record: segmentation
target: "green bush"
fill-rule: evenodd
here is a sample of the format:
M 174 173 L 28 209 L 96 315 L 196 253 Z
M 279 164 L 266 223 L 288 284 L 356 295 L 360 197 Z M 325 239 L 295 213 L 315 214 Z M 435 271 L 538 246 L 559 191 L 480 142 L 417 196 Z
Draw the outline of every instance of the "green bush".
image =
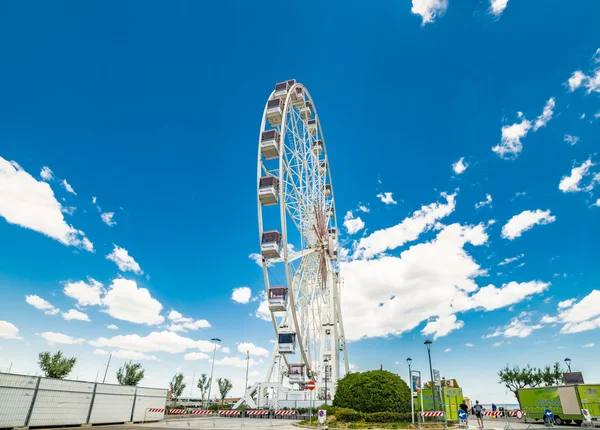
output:
M 333 403 L 334 407 L 348 408 L 353 409 L 359 412 L 369 413 L 382 412 L 392 412 L 405 413 L 411 411 L 410 400 L 411 392 L 407 384 L 397 374 L 382 370 L 376 370 L 360 373 L 349 373 L 343 379 L 339 380 L 338 385 Z
M 378 412 L 376 413 L 366 414 L 365 421 L 368 423 L 384 423 L 407 422 L 412 421 L 411 413 L 385 412 Z
M 335 415 L 337 420 L 343 422 L 357 422 L 363 420 L 364 416 L 362 413 L 349 409 L 343 409 L 343 411 L 340 407 L 340 409 Z

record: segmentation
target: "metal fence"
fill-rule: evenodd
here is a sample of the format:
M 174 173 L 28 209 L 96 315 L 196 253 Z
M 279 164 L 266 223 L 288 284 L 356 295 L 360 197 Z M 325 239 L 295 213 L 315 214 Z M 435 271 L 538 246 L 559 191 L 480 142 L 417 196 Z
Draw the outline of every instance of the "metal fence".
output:
M 0 428 L 39 426 L 53 426 L 150 421 L 163 420 L 167 393 L 166 389 L 147 388 L 47 378 L 4 373 L 0 373 Z M 163 412 L 148 412 L 153 407 Z

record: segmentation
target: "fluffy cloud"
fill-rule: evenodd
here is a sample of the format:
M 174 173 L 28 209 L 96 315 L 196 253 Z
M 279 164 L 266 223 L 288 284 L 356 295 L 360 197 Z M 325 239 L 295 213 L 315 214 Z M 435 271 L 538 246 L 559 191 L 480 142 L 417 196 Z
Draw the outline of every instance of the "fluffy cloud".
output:
M 347 230 L 350 235 L 354 234 L 363 229 L 365 225 L 363 221 L 362 221 L 360 217 L 354 218 L 352 211 L 348 211 L 345 216 L 343 225 Z
M 559 190 L 566 192 L 591 191 L 595 185 L 599 178 L 596 174 L 590 184 L 582 188 L 579 185 L 584 178 L 590 174 L 589 169 L 594 166 L 590 158 L 578 166 L 572 168 L 570 175 L 563 177 L 559 184 Z
M 113 356 L 120 358 L 132 360 L 157 360 L 157 357 L 152 355 L 147 355 L 143 353 L 135 351 L 123 350 L 117 350 L 112 352 Z
M 475 208 L 477 209 L 486 206 L 491 205 L 492 201 L 492 198 L 490 194 L 486 194 L 486 200 L 482 201 L 479 202 L 475 204 Z
M 269 311 L 269 302 L 265 292 L 263 290 L 260 294 L 260 303 L 255 313 L 255 316 L 265 321 L 272 321 L 270 309 Z
M 251 253 L 248 257 L 252 260 L 259 266 L 262 268 L 262 255 L 257 253 Z
M 379 193 L 377 196 L 383 203 L 387 205 L 392 204 L 397 204 L 397 200 L 396 202 L 393 198 L 393 193 L 391 192 L 386 192 L 382 193 Z
M 453 350 L 451 348 L 447 348 L 443 351 L 446 353 L 450 352 Z
M 491 0 L 490 3 L 490 7 L 491 13 L 495 15 L 496 16 L 500 16 L 504 10 L 507 6 L 508 2 L 508 0 Z
M 45 311 L 44 313 L 48 315 L 55 315 L 59 313 L 59 309 L 57 308 L 49 302 L 42 298 L 36 295 L 27 295 L 25 298 L 26 302 L 36 308 Z
M 412 5 L 411 12 L 414 14 L 420 15 L 422 19 L 422 24 L 423 26 L 428 23 L 433 23 L 436 17 L 443 15 L 447 9 L 448 5 L 448 0 L 412 0 Z
M 93 352 L 93 354 L 98 355 L 108 355 L 108 352 L 102 349 L 95 349 Z
M 62 313 L 62 317 L 66 320 L 76 320 L 89 322 L 90 320 L 88 315 L 82 312 L 78 311 L 74 309 L 70 309 L 69 311 L 65 313 L 65 312 Z
M 206 320 L 194 320 L 193 318 L 185 317 L 180 313 L 172 309 L 167 317 L 173 322 L 167 327 L 170 331 L 177 332 L 185 332 L 188 330 L 197 330 L 203 328 L 207 328 L 211 327 L 210 323 Z
M 586 348 L 591 348 L 595 346 L 595 344 L 593 343 L 586 343 L 588 344 L 584 344 L 583 347 Z
M 456 315 L 445 315 L 428 322 L 421 332 L 425 336 L 433 334 L 434 340 L 440 337 L 446 336 L 452 331 L 460 329 L 464 326 L 464 322 L 458 320 Z
M 188 353 L 184 355 L 184 360 L 188 361 L 195 360 L 201 360 L 209 358 L 209 355 L 201 352 L 191 352 L 193 353 Z
M 15 162 L 10 162 L 0 157 L 0 216 L 4 217 L 7 222 L 41 233 L 66 245 L 82 248 L 91 252 L 93 251 L 93 244 L 86 238 L 84 233 L 65 222 L 61 204 L 57 201 L 51 188 L 46 182 L 38 181 L 25 171 Z
M 106 327 L 111 330 L 118 330 L 119 328 L 118 326 L 114 324 L 109 324 L 111 325 L 107 325 Z
M 46 181 L 50 181 L 55 178 L 54 177 L 52 170 L 46 166 L 43 166 L 40 173 L 40 177 L 44 180 Z
M 71 336 L 60 333 L 52 332 L 45 332 L 38 334 L 43 338 L 51 345 L 58 344 L 79 344 L 83 343 L 86 339 L 79 338 L 75 338 Z
M 140 336 L 136 334 L 130 335 L 121 335 L 110 338 L 106 338 L 102 337 L 88 343 L 99 348 L 114 348 L 145 353 L 156 352 L 182 353 L 190 349 L 196 349 L 203 353 L 212 352 L 214 345 L 210 341 L 204 340 L 195 340 L 181 336 L 176 333 L 168 331 L 152 332 L 146 336 Z M 216 349 L 221 349 L 218 344 Z
M 545 126 L 552 117 L 553 113 L 553 110 L 555 106 L 555 100 L 552 96 L 546 103 L 543 110 L 542 114 L 539 116 L 537 118 L 534 125 L 533 130 L 536 131 L 540 128 Z
M 483 337 L 488 338 L 492 338 L 502 336 L 506 338 L 518 337 L 519 338 L 525 338 L 531 335 L 536 330 L 540 329 L 544 326 L 540 324 L 532 325 L 530 317 L 525 313 L 517 317 L 513 318 L 509 324 L 504 327 L 500 327 L 490 334 Z
M 65 283 L 63 290 L 64 294 L 76 300 L 79 306 L 100 305 L 102 304 L 101 295 L 104 291 L 101 283 L 92 278 L 88 278 L 88 284 L 84 281 L 71 282 L 71 281 Z
M 248 352 L 250 355 L 255 356 L 269 357 L 269 352 L 267 349 L 260 347 L 257 346 L 252 343 L 239 343 L 238 346 L 237 350 L 242 353 L 246 354 Z
M 516 123 L 509 126 L 503 126 L 501 132 L 502 135 L 500 144 L 492 148 L 493 153 L 494 152 L 502 158 L 515 158 L 523 149 L 521 140 L 527 135 L 532 125 L 530 121 L 523 118 L 523 119 L 520 123 Z
M 466 170 L 469 165 L 464 162 L 464 157 L 461 157 L 457 162 L 452 165 L 453 171 L 457 174 L 461 174 Z
M 474 347 L 475 345 L 471 343 L 467 343 L 464 345 L 470 348 Z
M 576 333 L 593 329 L 600 327 L 600 290 L 593 290 L 589 295 L 585 297 L 580 301 L 571 305 L 558 314 L 558 318 L 564 325 L 561 330 L 561 333 Z
M 245 358 L 235 357 L 225 357 L 219 360 L 215 360 L 215 365 L 222 366 L 228 366 L 238 368 L 246 368 L 246 366 L 252 367 L 262 363 L 262 360 L 257 361 L 251 358 L 247 361 Z
M 569 79 L 568 81 L 568 85 L 571 92 L 578 88 L 586 81 L 587 77 L 583 72 L 579 70 L 580 71 L 575 71 Z
M 66 191 L 74 195 L 77 195 L 73 188 L 72 187 L 66 180 L 67 179 L 63 179 L 63 180 L 61 183 L 61 184 Z
M 570 135 L 569 134 L 565 134 L 563 140 L 571 145 L 574 145 L 578 143 L 579 141 L 579 137 Z
M 416 240 L 420 234 L 429 229 L 440 219 L 446 217 L 454 211 L 455 207 L 455 194 L 449 195 L 442 192 L 442 196 L 446 199 L 446 203 L 433 203 L 423 207 L 397 225 L 384 229 L 376 231 L 359 241 L 355 251 L 354 258 L 371 258 L 380 253 L 402 246 L 407 242 Z
M 103 222 L 107 225 L 112 227 L 113 226 L 117 224 L 113 219 L 114 215 L 114 212 L 106 212 L 101 214 L 101 218 Z
M 512 262 L 518 261 L 520 259 L 524 257 L 524 254 L 522 254 L 515 257 L 507 258 L 502 261 L 503 262 L 498 263 L 498 266 L 502 266 L 508 264 Z
M 232 293 L 231 298 L 234 302 L 242 304 L 246 304 L 250 302 L 252 296 L 252 292 L 250 288 L 245 286 L 233 289 Z
M 543 225 L 551 223 L 555 221 L 556 217 L 551 215 L 549 210 L 543 211 L 539 209 L 534 211 L 526 210 L 519 214 L 512 217 L 502 228 L 502 237 L 511 240 L 521 236 L 521 234 L 536 225 Z
M 117 278 L 112 282 L 107 293 L 102 300 L 103 305 L 106 307 L 105 312 L 114 318 L 140 324 L 156 325 L 164 322 L 164 317 L 160 315 L 163 307 L 162 304 L 152 297 L 147 289 L 143 288 L 138 288 L 135 281 L 121 278 Z
M 131 271 L 137 274 L 144 274 L 139 264 L 135 260 L 132 256 L 130 256 L 127 250 L 118 246 L 113 244 L 114 248 L 112 252 L 106 256 L 107 259 L 116 263 L 120 271 L 124 272 Z
M 576 299 L 567 299 L 569 300 L 565 300 L 558 303 L 558 309 L 560 310 L 568 308 L 572 306 L 576 303 Z
M 370 211 L 370 210 L 367 206 L 361 205 L 359 205 L 358 208 L 358 210 L 364 213 L 369 213 Z
M 0 320 L 0 339 L 23 339 L 19 335 L 19 329 L 13 324 L 4 320 Z

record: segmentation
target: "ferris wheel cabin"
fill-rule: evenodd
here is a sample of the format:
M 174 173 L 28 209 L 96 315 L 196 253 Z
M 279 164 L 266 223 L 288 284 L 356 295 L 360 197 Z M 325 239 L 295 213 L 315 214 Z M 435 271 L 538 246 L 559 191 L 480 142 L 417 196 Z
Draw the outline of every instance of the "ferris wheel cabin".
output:
M 285 100 L 285 99 L 290 88 L 296 83 L 296 79 L 292 79 L 287 81 L 276 84 L 275 89 L 274 97 L 279 98 L 283 100 Z
M 307 124 L 308 126 L 308 131 L 311 136 L 316 136 L 317 130 L 317 124 L 316 119 L 309 119 Z
M 278 350 L 279 354 L 295 354 L 296 350 L 296 333 L 292 330 L 286 327 L 282 327 L 279 329 L 278 340 Z
M 279 145 L 280 135 L 277 130 L 272 129 L 261 132 L 261 139 L 260 144 L 261 154 L 266 160 L 270 160 L 275 159 L 279 157 Z
M 325 184 L 325 196 L 329 197 L 331 194 L 331 184 Z
M 277 231 L 267 231 L 263 232 L 261 240 L 261 253 L 264 259 L 269 259 L 280 258 L 281 254 L 281 234 Z
M 323 144 L 322 140 L 317 140 L 312 143 L 312 149 L 313 153 L 317 156 L 320 156 L 323 151 Z
M 306 120 L 310 119 L 312 115 L 313 111 L 312 103 L 308 100 L 300 109 L 300 113 L 303 119 Z
M 319 174 L 323 176 L 325 176 L 327 171 L 327 162 L 324 160 L 320 162 L 319 167 Z
M 288 364 L 288 378 L 291 383 L 301 383 L 305 382 L 306 378 L 306 364 Z
M 269 124 L 273 127 L 281 125 L 282 120 L 283 110 L 284 103 L 281 98 L 274 98 L 267 101 L 267 117 Z
M 278 312 L 285 311 L 287 307 L 287 295 L 288 291 L 287 287 L 281 286 L 274 286 L 269 288 L 269 292 L 268 296 L 269 304 L 269 310 L 273 312 Z
M 259 183 L 259 200 L 263 206 L 267 206 L 274 205 L 278 203 L 278 178 L 274 176 L 266 176 L 260 178 Z

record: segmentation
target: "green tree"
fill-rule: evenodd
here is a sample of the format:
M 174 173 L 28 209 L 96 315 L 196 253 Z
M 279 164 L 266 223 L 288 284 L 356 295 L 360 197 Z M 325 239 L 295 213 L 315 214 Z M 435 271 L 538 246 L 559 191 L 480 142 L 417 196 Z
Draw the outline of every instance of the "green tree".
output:
M 353 409 L 360 412 L 370 413 L 379 412 L 411 412 L 411 394 L 409 386 L 396 374 L 383 370 L 375 370 L 371 371 L 359 373 L 349 373 L 345 377 L 338 381 L 338 384 L 332 406 Z
M 204 400 L 208 390 L 209 384 L 209 379 L 207 375 L 202 373 L 198 379 L 197 386 L 200 389 L 202 402 L 204 405 Z
M 514 365 L 512 368 L 507 364 L 504 368 L 499 371 L 498 375 L 500 379 L 500 383 L 504 384 L 507 389 L 512 392 L 520 403 L 518 390 L 532 385 L 533 377 L 532 375 L 533 370 L 529 365 L 522 370 L 518 365 Z
M 179 374 L 175 374 L 171 381 L 169 385 L 173 397 L 174 397 L 175 401 L 177 401 L 182 394 L 186 386 L 187 385 L 183 382 L 184 378 L 184 377 L 183 373 L 177 373 Z
M 135 386 L 144 378 L 144 369 L 140 363 L 133 363 L 130 361 L 129 363 L 125 363 L 123 367 L 119 368 L 117 372 L 117 379 L 120 385 Z
M 217 378 L 217 380 L 219 391 L 221 398 L 221 404 L 223 404 L 223 401 L 232 388 L 232 383 L 230 379 L 226 378 Z
M 44 352 L 40 353 L 38 362 L 39 366 L 44 373 L 46 377 L 62 379 L 66 377 L 72 370 L 77 360 L 75 357 L 69 358 L 63 357 L 62 351 L 59 351 L 52 355 L 48 352 Z
M 561 384 L 563 380 L 563 370 L 559 362 L 555 362 L 553 366 L 545 366 L 541 372 L 542 380 L 545 386 L 551 386 Z

